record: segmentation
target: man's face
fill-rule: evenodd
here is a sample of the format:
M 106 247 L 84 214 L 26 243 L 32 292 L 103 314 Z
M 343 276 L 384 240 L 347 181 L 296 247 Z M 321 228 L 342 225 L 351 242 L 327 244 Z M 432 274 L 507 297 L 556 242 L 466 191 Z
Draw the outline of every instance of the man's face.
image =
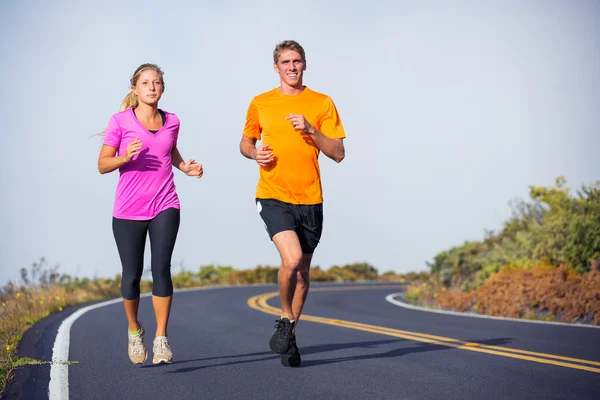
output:
M 304 70 L 306 69 L 306 65 L 301 56 L 297 51 L 291 50 L 283 50 L 278 57 L 278 62 L 274 65 L 275 71 L 279 74 L 281 82 L 291 87 L 298 87 L 302 86 L 302 78 Z

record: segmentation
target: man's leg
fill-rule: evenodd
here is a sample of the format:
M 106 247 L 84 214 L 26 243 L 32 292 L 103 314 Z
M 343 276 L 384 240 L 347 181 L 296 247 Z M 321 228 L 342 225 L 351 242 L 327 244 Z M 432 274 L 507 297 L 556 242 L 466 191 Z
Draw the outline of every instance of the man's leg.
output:
M 280 292 L 280 297 L 282 308 L 282 314 L 275 327 L 276 329 L 268 343 L 272 351 L 279 354 L 285 354 L 289 349 L 291 344 L 295 317 L 292 310 L 292 305 L 298 279 L 297 275 L 302 259 L 302 251 L 296 232 L 289 230 L 284 230 L 274 235 L 273 240 L 281 256 L 281 265 L 278 275 L 278 281 Z
M 271 350 L 279 354 L 285 354 L 290 348 L 295 317 L 292 306 L 298 280 L 298 272 L 302 263 L 303 253 L 302 247 L 296 231 L 299 220 L 296 206 L 273 199 L 256 199 L 257 208 L 271 239 L 275 245 L 281 257 L 281 264 L 278 274 L 278 284 L 282 309 L 281 318 L 277 320 L 276 329 L 269 342 Z
M 278 233 L 273 236 L 273 241 L 280 254 L 281 260 L 281 265 L 278 275 L 278 281 L 282 311 L 281 317 L 293 321 L 296 316 L 292 306 L 296 296 L 296 291 L 299 280 L 299 274 L 303 259 L 302 249 L 297 235 L 295 231 L 287 230 Z M 302 287 L 304 285 L 304 279 L 300 278 Z
M 310 283 L 309 273 L 312 254 L 303 254 L 300 265 L 296 274 L 296 285 L 292 302 L 292 311 L 295 321 L 292 327 L 292 331 L 287 352 L 281 355 L 281 363 L 285 366 L 298 367 L 301 363 L 301 356 L 297 345 L 295 331 L 299 320 L 308 294 Z
M 309 290 L 310 284 L 310 265 L 312 260 L 312 256 L 320 240 L 322 229 L 323 216 L 322 209 L 322 204 L 304 205 L 296 206 L 296 211 L 300 221 L 300 225 L 296 230 L 297 236 L 300 243 L 302 254 L 300 264 L 296 273 L 296 285 L 292 302 L 292 312 L 295 318 L 295 322 L 292 329 L 288 351 L 282 355 L 281 361 L 282 365 L 287 366 L 296 367 L 301 364 L 301 357 L 299 349 L 297 345 L 296 330 Z
M 292 313 L 295 317 L 294 332 L 296 328 L 301 315 L 304 304 L 306 300 L 310 285 L 310 265 L 313 254 L 303 254 L 299 269 L 296 274 L 296 281 L 297 281 L 292 303 Z
M 310 283 L 310 266 L 314 252 L 318 245 L 322 233 L 323 219 L 322 204 L 315 205 L 301 205 L 296 207 L 300 221 L 300 225 L 296 231 L 298 240 L 301 247 L 302 255 L 299 267 L 296 274 L 296 278 L 297 282 L 292 304 L 292 312 L 295 317 L 294 333 L 308 294 Z

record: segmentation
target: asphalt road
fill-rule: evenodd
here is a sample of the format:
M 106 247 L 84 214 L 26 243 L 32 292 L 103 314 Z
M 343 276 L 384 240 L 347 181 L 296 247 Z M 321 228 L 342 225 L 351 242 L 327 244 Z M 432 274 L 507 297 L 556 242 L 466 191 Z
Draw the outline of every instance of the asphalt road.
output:
M 147 331 L 145 342 L 150 351 L 148 362 L 141 366 L 132 365 L 127 356 L 126 318 L 119 302 L 88 311 L 75 320 L 70 328 L 69 359 L 79 363 L 68 367 L 68 389 L 53 394 L 67 394 L 70 399 L 435 399 L 600 399 L 600 329 L 492 320 L 437 314 L 401 308 L 385 301 L 385 295 L 399 291 L 399 286 L 381 285 L 314 285 L 297 329 L 297 338 L 303 362 L 298 368 L 282 367 L 279 356 L 270 352 L 268 342 L 273 330 L 279 303 L 277 296 L 267 295 L 277 290 L 275 286 L 239 287 L 176 292 L 169 327 L 169 339 L 174 355 L 173 364 L 156 366 L 151 363 L 151 347 L 155 325 L 150 297 L 142 298 L 139 316 Z M 25 336 L 19 350 L 21 355 L 50 361 L 58 327 L 76 308 L 39 321 Z M 20 369 L 5 394 L 5 398 L 48 399 L 51 368 L 46 365 Z

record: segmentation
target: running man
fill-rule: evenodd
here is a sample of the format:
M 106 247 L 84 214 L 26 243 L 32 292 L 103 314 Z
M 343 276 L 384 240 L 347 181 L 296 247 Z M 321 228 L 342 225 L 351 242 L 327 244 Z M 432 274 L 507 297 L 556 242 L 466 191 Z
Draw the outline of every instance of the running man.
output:
M 323 217 L 323 199 L 318 159 L 320 152 L 338 163 L 344 159 L 345 153 L 343 141 L 345 134 L 342 123 L 332 99 L 303 85 L 303 75 L 306 68 L 305 50 L 296 42 L 289 40 L 279 43 L 273 52 L 274 68 L 280 79 L 280 86 L 253 98 L 248 109 L 245 126 L 240 144 L 240 151 L 245 157 L 256 161 L 259 166 L 260 174 L 256 192 L 256 205 L 267 231 L 281 257 L 281 265 L 278 275 L 278 280 L 282 312 L 280 319 L 276 320 L 275 331 L 269 343 L 272 351 L 282 355 L 281 361 L 284 366 L 299 366 L 301 360 L 296 341 L 296 329 L 309 289 L 309 271 L 312 257 L 321 237 Z

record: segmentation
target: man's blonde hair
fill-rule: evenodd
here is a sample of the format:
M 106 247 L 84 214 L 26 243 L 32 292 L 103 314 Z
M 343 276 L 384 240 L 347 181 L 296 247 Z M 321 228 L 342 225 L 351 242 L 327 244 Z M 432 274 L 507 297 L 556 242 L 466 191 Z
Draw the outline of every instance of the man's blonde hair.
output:
M 277 44 L 273 52 L 273 59 L 275 64 L 277 64 L 280 55 L 283 51 L 288 50 L 292 50 L 298 52 L 301 56 L 302 61 L 306 63 L 305 52 L 302 46 L 297 42 L 293 40 L 286 40 Z

